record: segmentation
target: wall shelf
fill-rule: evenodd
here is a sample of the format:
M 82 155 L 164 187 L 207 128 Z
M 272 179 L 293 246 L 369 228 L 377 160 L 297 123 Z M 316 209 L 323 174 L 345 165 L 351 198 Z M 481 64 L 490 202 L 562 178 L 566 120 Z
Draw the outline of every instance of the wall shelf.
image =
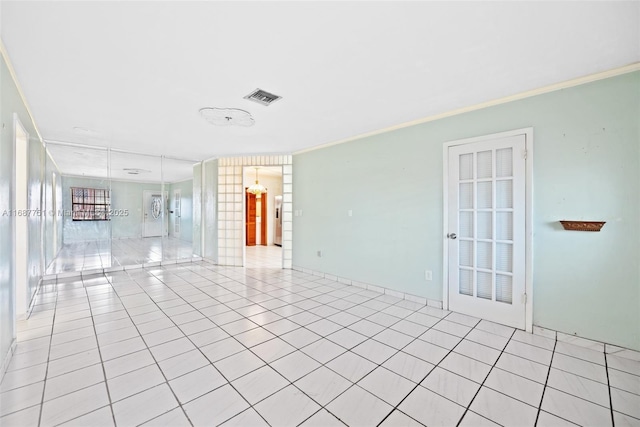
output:
M 565 230 L 578 231 L 599 232 L 603 226 L 607 222 L 601 221 L 581 221 L 559 220 Z

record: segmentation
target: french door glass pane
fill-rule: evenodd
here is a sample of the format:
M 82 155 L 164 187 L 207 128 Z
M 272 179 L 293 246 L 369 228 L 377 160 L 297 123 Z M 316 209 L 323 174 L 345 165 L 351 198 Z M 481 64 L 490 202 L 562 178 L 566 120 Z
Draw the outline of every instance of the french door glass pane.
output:
M 512 304 L 512 278 L 511 276 L 496 274 L 496 301 Z
M 483 182 L 477 182 L 477 200 L 478 208 L 492 208 L 492 181 L 487 181 Z
M 485 299 L 492 299 L 492 274 L 484 272 L 477 272 L 477 297 Z
M 459 293 L 461 294 L 473 296 L 473 292 L 472 271 L 464 269 L 459 269 Z
M 492 178 L 492 151 L 477 152 L 477 178 L 481 179 L 482 178 Z
M 473 242 L 469 241 L 459 240 L 459 265 L 464 266 L 473 267 Z
M 513 260 L 512 262 L 513 254 L 513 245 L 510 243 L 496 243 L 496 270 L 504 272 L 513 272 Z
M 473 179 L 473 155 L 474 154 L 470 153 L 459 156 L 459 179 L 464 180 Z
M 473 183 L 460 183 L 459 186 L 459 209 L 469 209 L 473 208 Z
M 492 243 L 488 242 L 477 242 L 477 267 L 484 269 L 492 269 Z
M 492 227 L 493 229 L 492 220 L 492 212 L 477 212 L 477 225 L 478 229 L 477 238 L 480 239 L 493 239 Z
M 513 214 L 510 212 L 496 212 L 496 240 L 513 240 Z
M 512 148 L 505 148 L 496 150 L 496 177 L 509 177 L 513 175 L 513 152 Z
M 463 212 L 465 211 L 459 213 L 459 231 L 460 237 L 465 238 L 473 238 L 473 212 Z
M 513 184 L 512 180 L 500 180 L 496 182 L 496 208 L 513 208 Z

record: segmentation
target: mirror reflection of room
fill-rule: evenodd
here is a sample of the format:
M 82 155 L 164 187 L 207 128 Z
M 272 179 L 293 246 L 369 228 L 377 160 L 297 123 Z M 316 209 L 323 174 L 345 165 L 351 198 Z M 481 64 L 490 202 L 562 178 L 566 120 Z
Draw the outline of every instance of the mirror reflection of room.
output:
M 50 143 L 47 148 L 56 163 L 56 184 L 59 188 L 55 196 L 56 228 L 47 223 L 48 228 L 54 228 L 59 238 L 54 250 L 55 256 L 48 264 L 45 274 L 53 274 L 104 269 L 121 269 L 125 267 L 159 265 L 164 262 L 177 262 L 181 260 L 191 260 L 193 256 L 193 212 L 201 207 L 194 207 L 193 187 L 194 175 L 193 161 L 180 160 L 72 145 Z
M 261 166 L 259 167 L 245 167 L 243 179 L 245 192 L 245 267 L 252 268 L 282 268 L 282 166 Z

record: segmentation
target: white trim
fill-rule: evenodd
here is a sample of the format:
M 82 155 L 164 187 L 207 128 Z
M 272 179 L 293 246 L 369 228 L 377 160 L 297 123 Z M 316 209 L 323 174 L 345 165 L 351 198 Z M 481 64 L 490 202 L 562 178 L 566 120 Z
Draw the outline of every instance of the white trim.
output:
M 29 228 L 28 217 L 15 215 L 13 225 L 13 246 L 12 251 L 14 266 L 13 283 L 14 299 L 13 303 L 14 313 L 14 337 L 15 335 L 15 320 L 26 318 L 28 312 L 29 302 L 34 295 L 28 296 L 29 288 Z M 13 148 L 13 209 L 18 210 L 29 210 L 28 184 L 29 178 L 29 154 L 30 136 L 20 119 L 17 113 L 13 113 L 13 138 L 12 142 Z M 24 134 L 25 144 L 18 143 L 18 128 Z
M 522 129 L 525 133 L 525 137 L 527 154 L 525 161 L 525 236 L 525 290 L 527 297 L 525 308 L 526 317 L 525 318 L 525 327 L 527 332 L 532 332 L 533 328 L 533 231 L 534 227 L 533 216 L 534 209 L 533 188 L 534 184 L 533 177 L 534 132 L 533 127 Z
M 610 70 L 581 77 L 545 86 L 535 89 L 504 97 L 457 109 L 411 121 L 380 129 L 335 141 L 300 150 L 293 153 L 295 155 L 301 154 L 349 142 L 356 140 L 381 134 L 404 128 L 470 112 L 535 96 L 580 85 L 637 71 L 640 71 L 640 63 L 637 62 L 632 64 Z
M 525 292 L 527 296 L 525 307 L 525 328 L 527 332 L 532 332 L 533 328 L 533 126 L 509 131 L 445 142 L 443 146 L 443 226 L 442 235 L 443 273 L 442 296 L 444 309 L 449 309 L 448 286 L 448 244 L 446 236 L 448 228 L 448 185 L 448 151 L 450 147 L 493 139 L 498 139 L 520 135 L 525 135 L 525 144 L 527 152 L 525 163 L 525 279 Z
M 293 265 L 292 269 L 296 271 L 333 281 L 349 286 L 353 286 L 391 296 L 425 305 L 426 306 L 443 309 L 442 301 L 433 300 L 411 294 L 398 291 L 381 286 L 357 281 L 310 269 Z

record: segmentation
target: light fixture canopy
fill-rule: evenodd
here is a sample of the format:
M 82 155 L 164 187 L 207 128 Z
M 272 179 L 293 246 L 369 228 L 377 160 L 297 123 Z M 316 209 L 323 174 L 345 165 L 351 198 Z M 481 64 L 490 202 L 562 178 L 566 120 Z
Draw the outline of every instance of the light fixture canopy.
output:
M 254 184 L 249 187 L 248 186 L 247 192 L 253 194 L 257 196 L 259 196 L 262 194 L 267 192 L 267 190 L 263 185 L 259 184 L 258 177 L 258 167 L 256 167 L 256 177 L 255 184 Z
M 230 126 L 234 125 L 238 126 L 247 127 L 253 126 L 255 122 L 250 113 L 244 110 L 233 108 L 223 108 L 207 107 L 199 110 L 201 116 L 210 123 L 217 126 Z

